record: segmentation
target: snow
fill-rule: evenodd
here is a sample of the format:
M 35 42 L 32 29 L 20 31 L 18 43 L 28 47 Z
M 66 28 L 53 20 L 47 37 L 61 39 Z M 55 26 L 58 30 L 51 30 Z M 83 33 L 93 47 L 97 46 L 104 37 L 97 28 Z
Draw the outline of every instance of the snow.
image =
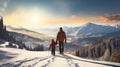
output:
M 64 55 L 60 55 L 58 51 L 56 51 L 56 56 L 52 56 L 50 52 L 51 51 L 30 51 L 13 48 L 1 47 L 0 48 L 0 67 L 107 67 L 120 66 L 120 63 L 116 63 L 103 61 L 96 61 L 85 59 L 78 57 L 68 54 L 65 53 Z
M 8 45 L 9 43 L 10 42 L 6 42 L 2 44 L 0 44 L 1 47 L 4 47 Z

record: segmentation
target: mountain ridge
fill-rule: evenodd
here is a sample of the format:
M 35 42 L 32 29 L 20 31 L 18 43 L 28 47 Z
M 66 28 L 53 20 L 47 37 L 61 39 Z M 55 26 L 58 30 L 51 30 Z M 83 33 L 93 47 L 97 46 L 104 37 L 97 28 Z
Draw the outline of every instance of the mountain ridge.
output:
M 119 29 L 120 31 L 120 25 L 119 24 L 115 25 L 104 25 L 96 24 L 92 22 L 89 22 L 81 26 L 77 26 L 73 27 L 63 26 L 63 30 L 66 32 L 67 36 L 76 36 L 87 35 L 100 34 L 104 34 L 118 31 Z M 53 35 L 55 36 L 59 30 L 59 28 L 57 27 L 55 28 L 40 28 L 37 32 L 37 33 L 40 32 L 42 32 L 39 34 Z M 8 26 L 6 27 L 14 30 L 24 30 L 30 32 L 35 32 L 36 33 L 36 31 L 32 31 L 24 28 L 13 28 L 12 26 Z
M 119 30 L 120 30 L 120 25 L 119 24 L 115 25 L 103 25 L 97 24 L 90 22 L 87 23 L 81 26 L 77 26 L 73 27 L 63 26 L 63 30 L 66 32 L 67 36 L 74 36 L 87 35 L 99 34 L 103 34 L 108 33 L 115 32 Z M 42 28 L 39 30 L 43 30 L 40 32 L 54 35 L 57 35 L 55 34 L 59 31 L 59 27 L 55 28 L 51 28 L 53 29 L 46 28 Z

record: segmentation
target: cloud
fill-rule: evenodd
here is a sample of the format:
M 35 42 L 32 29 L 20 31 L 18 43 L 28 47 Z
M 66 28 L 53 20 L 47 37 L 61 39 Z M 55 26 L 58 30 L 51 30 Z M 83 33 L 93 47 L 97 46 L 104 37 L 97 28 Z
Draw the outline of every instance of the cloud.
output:
M 53 0 L 54 4 L 57 6 L 61 13 L 65 14 L 69 14 L 70 12 L 70 7 L 69 3 L 65 2 L 61 0 Z
M 9 0 L 1 0 L 0 3 L 1 1 L 0 5 L 0 9 L 1 7 L 0 12 L 1 14 L 4 13 L 5 9 L 9 6 L 8 5 Z
M 94 16 L 87 16 L 85 17 L 76 15 L 66 16 L 68 17 L 64 16 L 58 16 L 54 15 L 43 9 L 42 8 L 30 9 L 22 7 L 19 7 L 19 8 L 15 10 L 15 11 L 10 14 L 6 15 L 4 19 L 6 25 L 18 26 L 23 27 L 33 28 L 48 27 L 48 28 L 53 27 L 69 26 L 79 26 L 87 23 L 88 22 L 93 22 L 99 24 L 112 24 L 113 20 L 115 21 L 113 22 L 118 21 L 119 21 L 119 19 L 115 19 L 119 17 L 119 15 L 115 16 L 117 15 L 111 15 L 113 16 L 109 15 L 97 16 L 92 17 Z M 107 22 L 112 22 L 110 23 L 105 23 Z M 111 16 L 112 18 L 112 19 L 110 18 Z
M 53 27 L 68 26 L 78 26 L 86 23 L 87 21 L 88 23 L 88 19 L 87 18 L 83 18 L 75 15 L 67 17 L 62 16 L 61 18 L 61 16 L 59 17 L 54 15 L 50 15 L 52 14 L 48 12 L 45 12 L 45 10 L 35 9 L 35 10 L 33 9 L 29 10 L 22 7 L 20 9 L 20 7 L 12 13 L 5 16 L 4 20 L 6 25 L 18 26 L 25 27 Z
M 101 16 L 106 19 L 106 22 L 110 22 L 108 21 L 115 22 L 120 22 L 120 14 L 106 14 L 105 16 Z
M 3 7 L 6 8 L 8 5 L 8 0 L 5 0 L 3 3 Z
M 92 19 L 89 19 L 93 22 L 95 22 L 99 24 L 120 24 L 120 14 L 107 14 L 100 16 L 96 16 L 90 18 Z

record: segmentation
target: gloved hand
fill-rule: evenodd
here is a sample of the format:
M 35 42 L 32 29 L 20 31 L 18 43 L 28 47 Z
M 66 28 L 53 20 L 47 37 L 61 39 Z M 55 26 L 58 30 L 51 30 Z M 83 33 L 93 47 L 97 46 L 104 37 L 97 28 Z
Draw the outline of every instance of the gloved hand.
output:
M 55 47 L 60 47 L 58 45 Z

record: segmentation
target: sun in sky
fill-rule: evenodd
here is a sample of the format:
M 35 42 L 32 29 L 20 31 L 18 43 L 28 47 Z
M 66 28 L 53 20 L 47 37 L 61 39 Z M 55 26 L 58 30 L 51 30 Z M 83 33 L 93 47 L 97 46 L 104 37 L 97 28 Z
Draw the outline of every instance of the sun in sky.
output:
M 36 15 L 30 17 L 30 21 L 33 23 L 37 23 L 41 22 L 41 17 L 40 17 Z

